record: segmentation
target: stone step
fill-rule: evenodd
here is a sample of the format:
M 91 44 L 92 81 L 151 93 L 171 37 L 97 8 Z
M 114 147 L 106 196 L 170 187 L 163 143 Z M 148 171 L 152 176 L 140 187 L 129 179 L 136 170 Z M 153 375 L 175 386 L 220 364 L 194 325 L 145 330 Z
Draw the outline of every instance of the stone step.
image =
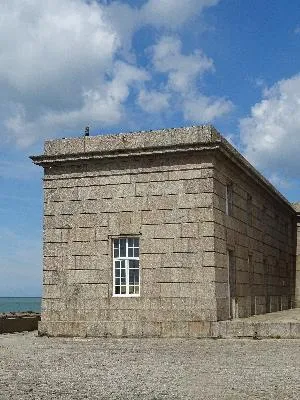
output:
M 266 338 L 276 338 L 293 339 L 300 338 L 300 322 L 295 321 L 291 322 L 287 321 L 277 322 L 265 321 L 261 321 L 233 320 L 226 321 L 213 322 L 211 326 L 211 337 L 216 338 L 245 338 L 247 337 L 255 339 Z

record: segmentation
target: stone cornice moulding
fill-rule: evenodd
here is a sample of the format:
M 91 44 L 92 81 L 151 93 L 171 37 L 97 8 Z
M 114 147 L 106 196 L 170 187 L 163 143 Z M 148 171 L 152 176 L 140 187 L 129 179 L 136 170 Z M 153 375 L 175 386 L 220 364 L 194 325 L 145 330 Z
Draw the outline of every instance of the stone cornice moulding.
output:
M 48 167 L 65 164 L 76 164 L 84 162 L 101 160 L 105 159 L 137 157 L 156 155 L 197 152 L 215 152 L 220 153 L 240 168 L 251 178 L 270 193 L 272 197 L 288 206 L 291 212 L 296 213 L 295 209 L 289 201 L 255 168 L 212 126 L 199 126 L 165 129 L 154 131 L 147 131 L 128 133 L 122 133 L 115 135 L 102 135 L 76 138 L 58 139 L 45 142 L 45 154 L 30 157 L 35 164 L 44 167 Z

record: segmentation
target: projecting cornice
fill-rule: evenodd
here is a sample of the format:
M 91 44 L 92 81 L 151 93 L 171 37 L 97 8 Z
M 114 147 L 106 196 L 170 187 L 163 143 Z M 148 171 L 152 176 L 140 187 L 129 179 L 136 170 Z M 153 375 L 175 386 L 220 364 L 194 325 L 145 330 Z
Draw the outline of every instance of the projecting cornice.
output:
M 79 163 L 105 159 L 130 157 L 134 156 L 139 157 L 158 154 L 183 153 L 206 151 L 213 151 L 223 155 L 234 163 L 272 195 L 290 208 L 294 210 L 292 206 L 284 196 L 261 174 L 212 126 L 199 126 L 165 129 L 153 131 L 146 131 L 130 133 L 122 133 L 115 135 L 102 135 L 77 138 L 59 139 L 45 142 L 44 154 L 30 157 L 34 163 L 43 167 L 48 167 L 55 165 L 73 163 Z

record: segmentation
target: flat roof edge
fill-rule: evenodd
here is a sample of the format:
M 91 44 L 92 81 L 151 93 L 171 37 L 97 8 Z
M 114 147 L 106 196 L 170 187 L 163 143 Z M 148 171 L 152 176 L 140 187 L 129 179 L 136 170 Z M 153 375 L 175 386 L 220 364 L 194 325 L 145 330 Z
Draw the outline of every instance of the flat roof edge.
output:
M 35 164 L 45 167 L 51 165 L 60 163 L 85 161 L 109 158 L 152 155 L 150 154 L 178 153 L 194 151 L 220 150 L 224 154 L 232 161 L 244 170 L 244 171 L 255 179 L 276 197 L 282 201 L 291 209 L 296 212 L 292 204 L 233 146 L 211 125 L 203 125 L 179 128 L 173 128 L 151 131 L 145 131 L 130 133 L 122 133 L 114 135 L 103 135 L 65 139 L 57 139 L 45 142 L 45 154 L 30 157 Z

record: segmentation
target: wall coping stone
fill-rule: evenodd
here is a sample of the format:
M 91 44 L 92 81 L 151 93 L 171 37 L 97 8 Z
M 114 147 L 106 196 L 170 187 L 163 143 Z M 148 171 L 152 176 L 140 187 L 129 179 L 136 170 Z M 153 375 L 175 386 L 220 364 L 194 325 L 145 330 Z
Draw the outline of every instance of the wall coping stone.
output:
M 185 153 L 199 151 L 219 151 L 242 169 L 247 175 L 251 177 L 275 198 L 289 208 L 292 213 L 298 210 L 259 172 L 212 126 L 210 125 L 196 126 L 164 129 L 160 130 L 124 133 L 109 135 L 100 135 L 76 138 L 58 139 L 46 141 L 44 148 L 44 154 L 30 157 L 35 164 L 44 167 L 68 163 L 78 163 L 86 161 L 137 156 L 143 156 L 156 154 L 177 153 Z

